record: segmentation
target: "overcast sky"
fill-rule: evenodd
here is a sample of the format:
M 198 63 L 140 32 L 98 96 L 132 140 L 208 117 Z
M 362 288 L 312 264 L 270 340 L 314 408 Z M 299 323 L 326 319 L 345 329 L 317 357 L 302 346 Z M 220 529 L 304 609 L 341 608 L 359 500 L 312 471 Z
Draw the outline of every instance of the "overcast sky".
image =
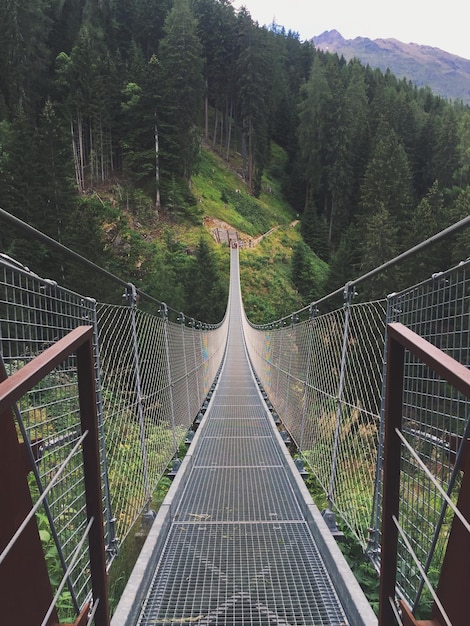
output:
M 236 9 L 245 5 L 254 21 L 258 21 L 260 25 L 271 24 L 274 18 L 276 23 L 299 33 L 301 40 L 309 39 L 328 30 L 336 29 L 347 39 L 361 36 L 373 39 L 380 38 L 394 38 L 406 43 L 410 42 L 437 47 L 470 60 L 470 0 L 445 0 L 441 2 L 433 0 L 343 0 L 233 0 L 233 5 Z

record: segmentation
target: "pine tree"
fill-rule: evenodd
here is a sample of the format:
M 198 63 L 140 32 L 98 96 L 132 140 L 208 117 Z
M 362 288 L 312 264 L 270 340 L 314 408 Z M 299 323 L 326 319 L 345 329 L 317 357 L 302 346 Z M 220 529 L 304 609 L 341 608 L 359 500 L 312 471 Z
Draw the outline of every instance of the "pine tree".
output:
M 459 111 L 460 113 L 458 123 L 458 135 L 459 139 L 458 144 L 459 162 L 460 166 L 455 179 L 458 186 L 462 188 L 466 186 L 470 185 L 470 111 L 467 107 Z
M 301 233 L 304 241 L 314 253 L 318 255 L 323 260 L 327 261 L 329 257 L 329 250 L 328 227 L 323 217 L 319 216 L 315 205 L 310 203 L 305 209 L 301 219 Z
M 426 195 L 421 201 L 414 212 L 411 222 L 409 246 L 416 245 L 438 233 L 450 224 L 450 217 L 444 206 L 444 197 L 437 180 Z M 434 245 L 431 250 L 422 252 L 408 263 L 409 280 L 410 284 L 429 277 L 434 272 L 440 271 L 450 266 L 451 261 L 448 242 Z
M 340 231 L 351 223 L 352 217 L 358 206 L 360 194 L 360 185 L 363 179 L 369 153 L 370 136 L 369 131 L 369 108 L 364 70 L 357 61 L 353 61 L 346 70 L 349 75 L 345 96 L 345 116 L 347 131 L 348 158 L 351 175 L 349 194 L 349 207 L 343 207 L 343 214 L 339 216 Z
M 204 137 L 205 141 L 209 141 L 209 105 L 213 106 L 215 115 L 213 131 L 213 144 L 214 148 L 218 142 L 222 148 L 228 144 L 231 119 L 234 107 L 233 97 L 234 91 L 234 74 L 232 70 L 234 63 L 236 18 L 233 7 L 224 0 L 193 0 L 193 8 L 198 21 L 198 34 L 203 47 L 205 91 L 205 104 Z
M 367 218 L 361 246 L 362 254 L 361 269 L 363 273 L 376 268 L 395 257 L 398 253 L 398 229 L 395 222 L 383 202 L 379 202 L 374 213 Z M 364 288 L 368 298 L 381 298 L 388 293 L 399 290 L 399 272 L 396 268 L 392 268 L 372 278 Z
M 133 40 L 138 44 L 143 54 L 146 61 L 149 61 L 153 55 L 157 55 L 159 44 L 164 35 L 164 27 L 165 21 L 173 5 L 172 0 L 134 0 L 132 7 L 133 25 L 132 36 Z
M 336 250 L 331 256 L 328 275 L 328 284 L 327 293 L 331 293 L 343 286 L 348 282 L 358 277 L 360 273 L 361 251 L 361 234 L 355 225 L 350 225 L 343 233 L 339 244 Z M 337 306 L 343 305 L 343 294 L 335 299 Z
M 363 183 L 361 187 L 361 206 L 365 220 L 384 209 L 396 223 L 400 235 L 406 238 L 410 219 L 410 213 L 413 203 L 412 179 L 409 162 L 405 151 L 396 134 L 384 121 L 379 127 L 372 156 L 367 166 Z
M 197 23 L 190 8 L 188 0 L 175 0 L 174 6 L 166 20 L 164 29 L 165 35 L 159 45 L 159 60 L 161 67 L 161 79 L 160 92 L 162 97 L 157 113 L 158 125 L 161 130 L 162 150 L 162 167 L 189 182 L 196 163 L 200 142 L 199 129 L 198 125 L 201 121 L 204 85 L 202 73 L 203 68 L 202 49 L 197 33 Z
M 22 107 L 24 111 L 30 107 L 32 112 L 44 96 L 46 82 L 50 59 L 50 52 L 47 45 L 51 24 L 49 3 L 45 0 L 30 0 L 26 2 L 18 0 L 3 0 L 0 4 L 0 92 L 3 96 L 8 109 L 13 115 Z
M 314 255 L 309 247 L 303 241 L 299 241 L 293 246 L 292 263 L 292 281 L 297 288 L 305 303 L 311 302 L 317 299 L 322 295 L 323 287 L 323 280 L 318 274 L 316 267 Z
M 110 55 L 102 42 L 96 41 L 89 27 L 85 25 L 81 30 L 76 43 L 69 57 L 66 53 L 61 53 L 56 60 L 56 86 L 60 94 L 62 114 L 69 127 L 72 141 L 72 152 L 74 160 L 76 184 L 79 191 L 83 193 L 88 187 L 107 180 L 114 168 L 115 146 L 112 133 L 117 113 L 117 102 L 119 90 L 118 73 Z
M 341 232 L 343 225 L 348 223 L 348 210 L 350 203 L 350 194 L 352 186 L 352 172 L 351 145 L 348 125 L 349 121 L 345 95 L 345 86 L 337 64 L 330 61 L 327 65 L 327 77 L 331 92 L 331 105 L 327 113 L 327 133 L 328 139 L 325 149 L 326 164 L 325 162 L 327 184 L 324 193 L 325 198 L 324 205 L 324 218 L 329 220 L 328 239 L 329 243 L 332 242 L 334 231 Z
M 142 185 L 149 189 L 152 184 L 152 195 L 156 197 L 156 191 L 153 187 L 153 183 L 156 178 L 155 130 L 157 126 L 158 90 L 160 82 L 161 70 L 158 60 L 155 55 L 146 63 L 141 52 L 138 47 L 134 48 L 133 75 L 138 82 L 130 81 L 123 87 L 121 95 L 121 114 L 123 158 L 124 172 L 137 184 Z
M 470 228 L 467 228 L 456 234 L 453 244 L 450 249 L 452 263 L 457 264 L 462 261 L 468 259 L 470 247 Z M 461 190 L 456 199 L 455 207 L 451 212 L 451 216 L 452 222 L 456 222 L 470 215 L 470 186 L 468 186 Z
M 41 177 L 41 160 L 42 156 L 39 151 L 38 130 L 30 115 L 20 108 L 10 127 L 5 148 L 7 156 L 4 162 L 2 186 L 3 208 L 25 222 L 40 230 L 45 230 L 48 224 L 47 213 L 48 207 L 42 204 L 41 192 L 43 191 Z M 16 229 L 11 231 L 7 228 L 6 237 L 1 243 L 5 246 L 3 250 L 37 272 L 42 271 L 44 261 L 51 256 L 51 251 L 44 245 L 28 239 L 23 239 Z
M 303 167 L 306 187 L 305 196 L 305 207 L 317 197 L 323 180 L 323 167 L 325 162 L 324 153 L 328 141 L 326 121 L 328 109 L 331 103 L 331 92 L 326 77 L 325 71 L 318 56 L 316 55 L 309 80 L 303 88 L 301 94 L 302 98 L 298 108 L 299 114 L 299 122 L 298 137 L 300 156 Z
M 38 186 L 36 200 L 38 208 L 42 215 L 41 230 L 58 241 L 62 241 L 63 231 L 77 226 L 70 223 L 70 212 L 75 203 L 75 190 L 73 184 L 73 164 L 69 149 L 68 136 L 62 122 L 58 116 L 52 103 L 49 99 L 45 104 L 40 119 L 38 134 L 38 153 L 41 157 L 38 163 Z
M 452 188 L 454 184 L 454 177 L 459 168 L 459 152 L 458 154 L 459 139 L 456 115 L 455 109 L 447 106 L 437 124 L 435 153 L 434 151 L 433 166 L 434 178 L 438 180 L 442 188 Z
M 266 33 L 254 25 L 248 12 L 242 8 L 238 15 L 238 32 L 236 70 L 238 101 L 238 109 L 243 135 L 243 152 L 248 190 L 256 196 L 259 196 L 263 171 L 266 165 L 269 152 L 270 92 L 271 80 L 271 71 L 266 38 Z
M 195 254 L 194 261 L 189 271 L 186 285 L 187 293 L 186 297 L 187 301 L 187 305 L 186 309 L 191 316 L 203 322 L 212 323 L 216 323 L 222 320 L 226 307 L 226 291 L 221 282 L 218 271 L 215 258 L 207 242 L 201 238 L 198 244 Z

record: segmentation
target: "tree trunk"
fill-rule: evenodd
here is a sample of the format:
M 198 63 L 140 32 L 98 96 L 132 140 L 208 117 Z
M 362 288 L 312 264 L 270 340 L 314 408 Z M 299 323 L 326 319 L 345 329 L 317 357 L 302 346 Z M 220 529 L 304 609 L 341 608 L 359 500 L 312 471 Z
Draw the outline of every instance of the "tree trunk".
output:
M 83 122 L 81 114 L 79 112 L 78 117 L 78 142 L 79 148 L 80 170 L 81 182 L 82 192 L 86 191 L 85 190 L 85 162 L 84 149 L 83 126 Z
M 209 114 L 208 93 L 208 80 L 206 76 L 205 85 L 205 141 L 208 142 L 209 136 Z
M 309 201 L 310 189 L 310 184 L 308 180 L 306 180 L 305 197 L 304 212 L 305 212 L 308 206 Z
M 230 110 L 228 113 L 228 121 L 227 140 L 226 144 L 227 148 L 226 155 L 226 160 L 229 161 L 230 150 L 231 144 L 232 122 L 233 112 L 233 103 L 234 102 L 230 101 Z M 227 101 L 226 109 L 228 109 L 228 103 Z
M 160 204 L 160 183 L 159 160 L 159 144 L 158 129 L 156 119 L 155 121 L 155 167 L 156 187 L 155 208 L 157 217 L 159 216 Z
M 253 192 L 253 171 L 254 167 L 253 146 L 253 127 L 251 118 L 249 123 L 248 146 L 248 185 L 249 193 L 252 194 Z
M 221 109 L 220 122 L 220 147 L 222 151 L 224 139 L 225 116 L 222 110 Z
M 71 120 L 71 128 L 72 146 L 73 154 L 74 168 L 77 187 L 79 193 L 82 193 L 81 181 L 80 176 L 80 170 L 78 150 L 76 141 L 75 137 L 75 133 L 73 125 L 73 120 Z
M 215 149 L 217 134 L 218 123 L 218 119 L 219 111 L 217 107 L 216 106 L 215 112 L 214 131 L 212 145 L 213 149 Z
M 101 181 L 104 182 L 106 178 L 105 164 L 104 143 L 103 132 L 102 121 L 102 117 L 100 113 L 100 129 L 99 133 L 100 137 L 100 153 L 101 175 Z
M 94 142 L 92 121 L 90 118 L 89 123 L 89 162 L 90 170 L 91 186 L 93 187 L 95 182 L 95 178 L 97 174 L 96 160 L 97 158 L 96 152 L 94 146 Z
M 331 201 L 330 217 L 329 224 L 329 232 L 328 241 L 331 245 L 333 228 L 334 208 L 335 208 L 334 196 L 333 194 Z

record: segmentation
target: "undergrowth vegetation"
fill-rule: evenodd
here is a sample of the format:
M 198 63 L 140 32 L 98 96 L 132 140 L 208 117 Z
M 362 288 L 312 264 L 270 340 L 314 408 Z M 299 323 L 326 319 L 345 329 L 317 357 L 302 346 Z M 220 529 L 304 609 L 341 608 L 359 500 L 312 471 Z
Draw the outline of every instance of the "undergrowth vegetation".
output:
M 337 524 L 343 535 L 338 545 L 355 577 L 362 589 L 373 610 L 377 615 L 379 606 L 379 577 L 377 572 L 374 567 L 365 554 L 362 547 L 348 527 L 337 518 Z M 312 473 L 309 473 L 306 479 L 306 484 L 309 490 L 311 496 L 319 510 L 325 510 L 328 505 L 325 492 Z
M 276 230 L 254 247 L 240 250 L 240 276 L 243 302 L 248 317 L 252 323 L 262 323 L 274 320 L 302 307 L 302 299 L 292 285 L 291 276 L 291 268 L 292 248 L 298 236 L 294 228 L 288 226 Z

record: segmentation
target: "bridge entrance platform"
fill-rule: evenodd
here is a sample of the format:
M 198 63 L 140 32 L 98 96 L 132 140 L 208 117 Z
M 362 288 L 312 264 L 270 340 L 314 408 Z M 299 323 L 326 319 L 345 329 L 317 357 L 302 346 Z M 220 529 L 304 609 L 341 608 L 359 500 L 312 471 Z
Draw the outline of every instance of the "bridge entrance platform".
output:
M 237 249 L 231 249 L 231 284 L 228 310 L 229 328 L 226 352 L 211 401 L 180 469 L 151 529 L 141 554 L 112 620 L 112 626 L 196 624 L 200 626 L 224 625 L 243 626 L 270 626 L 376 625 L 377 620 L 306 488 L 281 437 L 259 389 L 246 352 L 242 327 L 243 310 L 240 292 Z

